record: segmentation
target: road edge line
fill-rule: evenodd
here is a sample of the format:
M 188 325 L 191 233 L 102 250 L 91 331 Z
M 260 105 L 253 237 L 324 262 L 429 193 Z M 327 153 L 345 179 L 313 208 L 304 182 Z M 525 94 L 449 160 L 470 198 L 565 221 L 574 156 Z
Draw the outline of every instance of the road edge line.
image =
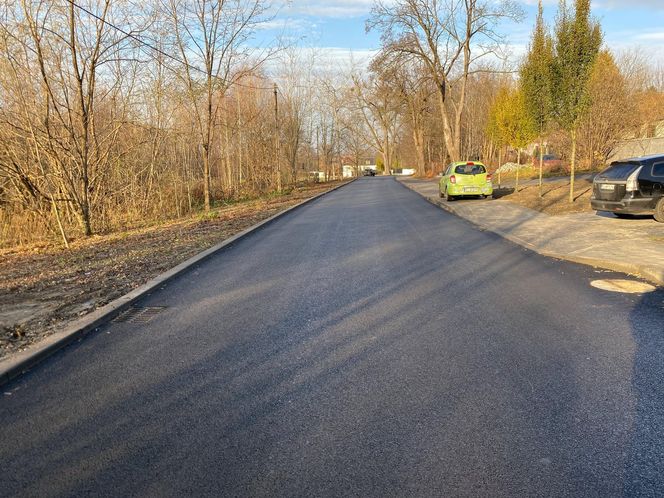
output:
M 452 207 L 438 199 L 426 196 L 416 190 L 403 182 L 399 181 L 401 185 L 417 194 L 430 203 L 462 219 L 483 230 L 494 233 L 518 245 L 533 251 L 543 256 L 585 265 L 628 274 L 644 279 L 658 286 L 664 286 L 664 271 L 633 263 L 624 263 L 617 261 L 608 260 L 563 254 L 552 251 L 540 249 L 536 246 L 515 236 L 506 233 L 499 229 L 493 228 L 476 222 L 464 216 L 458 212 Z
M 8 357 L 0 361 L 0 387 L 20 376 L 47 358 L 75 341 L 83 339 L 86 335 L 111 320 L 138 300 L 156 290 L 169 281 L 224 249 L 288 214 L 326 195 L 354 182 L 358 178 L 354 178 L 343 184 L 304 200 L 250 227 L 195 255 L 167 271 L 158 275 L 139 287 L 71 323 L 64 329 L 53 334 L 30 346 L 26 350 Z

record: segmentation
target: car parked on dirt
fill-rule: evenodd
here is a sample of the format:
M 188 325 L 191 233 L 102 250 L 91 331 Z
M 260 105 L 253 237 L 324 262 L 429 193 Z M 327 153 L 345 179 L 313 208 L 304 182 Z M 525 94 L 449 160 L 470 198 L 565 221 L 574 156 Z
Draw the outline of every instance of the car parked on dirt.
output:
M 557 156 L 553 154 L 544 154 L 542 157 L 542 163 L 543 171 L 548 172 L 562 171 L 565 169 L 563 161 Z M 540 163 L 540 159 L 538 154 L 534 154 L 532 159 L 533 167 L 538 168 Z
M 652 214 L 658 222 L 664 222 L 664 154 L 660 154 L 615 161 L 595 177 L 593 183 L 593 193 L 591 197 L 591 205 L 594 210 L 611 212 L 620 217 L 629 217 L 633 215 Z
M 483 198 L 489 197 L 493 195 L 492 176 L 487 171 L 485 166 L 480 162 L 472 162 L 464 161 L 451 163 L 441 177 L 439 183 L 439 195 L 447 201 L 451 201 L 459 197 L 470 196 L 479 196 Z

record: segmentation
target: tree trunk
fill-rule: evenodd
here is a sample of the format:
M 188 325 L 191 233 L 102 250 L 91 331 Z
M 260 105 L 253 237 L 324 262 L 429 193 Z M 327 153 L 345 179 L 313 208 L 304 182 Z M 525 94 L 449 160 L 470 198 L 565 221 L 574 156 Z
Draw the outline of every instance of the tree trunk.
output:
M 543 196 L 542 191 L 542 184 L 543 162 L 543 141 L 541 137 L 540 136 L 539 145 L 539 195 L 540 199 Z
M 572 203 L 574 202 L 574 189 L 575 171 L 576 155 L 577 135 L 577 131 L 575 126 L 571 131 L 571 136 L 572 148 L 571 152 L 570 173 L 570 185 L 569 202 Z
M 435 176 L 436 173 L 435 168 L 434 159 L 432 155 L 431 146 L 431 139 L 425 139 L 424 155 L 425 163 L 425 174 L 431 174 L 431 176 Z
M 391 155 L 389 137 L 388 133 L 387 128 L 385 128 L 383 140 L 384 140 L 384 152 L 383 156 L 384 164 L 384 174 L 389 175 L 391 174 Z
M 501 188 L 501 171 L 500 169 L 502 165 L 502 159 L 503 147 L 499 145 L 498 152 L 498 187 Z
M 204 146 L 203 164 L 204 172 L 203 170 L 204 178 L 203 188 L 204 194 L 204 208 L 206 212 L 209 212 L 211 207 L 210 197 L 210 176 L 209 143 Z
M 228 112 L 227 108 L 224 112 L 224 143 L 225 153 L 224 157 L 225 165 L 225 173 L 228 191 L 228 194 L 232 196 L 235 190 L 234 185 L 234 181 L 231 162 L 230 153 L 230 142 L 229 129 Z
M 515 192 L 517 192 L 518 194 L 519 188 L 519 180 L 520 168 L 521 152 L 521 148 L 518 148 L 517 153 L 517 164 L 516 173 Z
M 70 248 L 69 242 L 63 225 L 58 207 L 56 201 L 53 199 L 51 199 L 53 209 L 56 220 L 65 248 L 68 249 Z
M 459 149 L 456 138 L 452 136 L 452 132 L 445 107 L 446 90 L 444 83 L 437 86 L 439 90 L 438 95 L 438 99 L 442 122 L 444 140 L 448 155 L 451 159 L 453 161 L 459 160 Z
M 423 135 L 423 131 L 421 129 L 417 129 L 413 128 L 413 137 L 416 151 L 417 167 L 417 176 L 425 176 L 425 156 Z
M 210 162 L 212 142 L 212 136 L 215 117 L 213 111 L 213 76 L 211 72 L 211 67 L 207 67 L 207 97 L 204 134 L 203 138 L 204 158 L 204 206 L 205 212 L 209 212 L 211 207 L 211 179 Z

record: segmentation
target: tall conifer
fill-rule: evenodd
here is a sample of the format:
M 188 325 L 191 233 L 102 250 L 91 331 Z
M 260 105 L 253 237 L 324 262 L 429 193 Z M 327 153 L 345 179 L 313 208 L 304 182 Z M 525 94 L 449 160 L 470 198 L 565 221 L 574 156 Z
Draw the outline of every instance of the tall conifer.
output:
M 527 56 L 520 69 L 520 83 L 525 101 L 525 107 L 535 127 L 539 144 L 539 195 L 542 196 L 543 145 L 545 134 L 553 113 L 552 82 L 553 41 L 544 22 L 542 1 L 539 0 L 538 13 Z
M 602 42 L 602 35 L 599 24 L 590 18 L 590 0 L 575 0 L 574 12 L 570 12 L 565 0 L 561 0 L 555 31 L 555 53 L 553 66 L 554 107 L 559 125 L 570 134 L 571 142 L 570 169 L 570 202 L 574 202 L 574 182 L 576 162 L 577 129 L 584 114 L 589 107 L 590 101 L 588 89 L 591 72 Z

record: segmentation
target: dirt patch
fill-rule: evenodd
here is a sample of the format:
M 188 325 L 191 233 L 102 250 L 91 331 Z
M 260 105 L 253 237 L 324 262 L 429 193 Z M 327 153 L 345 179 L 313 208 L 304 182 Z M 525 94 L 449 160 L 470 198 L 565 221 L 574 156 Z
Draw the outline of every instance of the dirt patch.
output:
M 513 188 L 494 189 L 494 197 L 503 199 L 525 207 L 553 215 L 586 212 L 592 212 L 590 204 L 590 197 L 592 193 L 592 181 L 586 180 L 576 180 L 575 185 L 574 203 L 569 203 L 569 181 L 563 181 L 544 184 L 542 190 L 542 198 L 539 194 L 539 189 L 537 185 L 519 186 L 519 192 L 515 192 Z
M 21 350 L 60 329 L 68 323 L 110 302 L 200 252 L 273 215 L 305 199 L 339 185 L 328 183 L 294 190 L 287 195 L 266 199 L 246 202 L 216 209 L 208 214 L 123 233 L 94 237 L 74 242 L 70 250 L 54 247 L 37 246 L 30 248 L 0 251 L 0 358 Z

